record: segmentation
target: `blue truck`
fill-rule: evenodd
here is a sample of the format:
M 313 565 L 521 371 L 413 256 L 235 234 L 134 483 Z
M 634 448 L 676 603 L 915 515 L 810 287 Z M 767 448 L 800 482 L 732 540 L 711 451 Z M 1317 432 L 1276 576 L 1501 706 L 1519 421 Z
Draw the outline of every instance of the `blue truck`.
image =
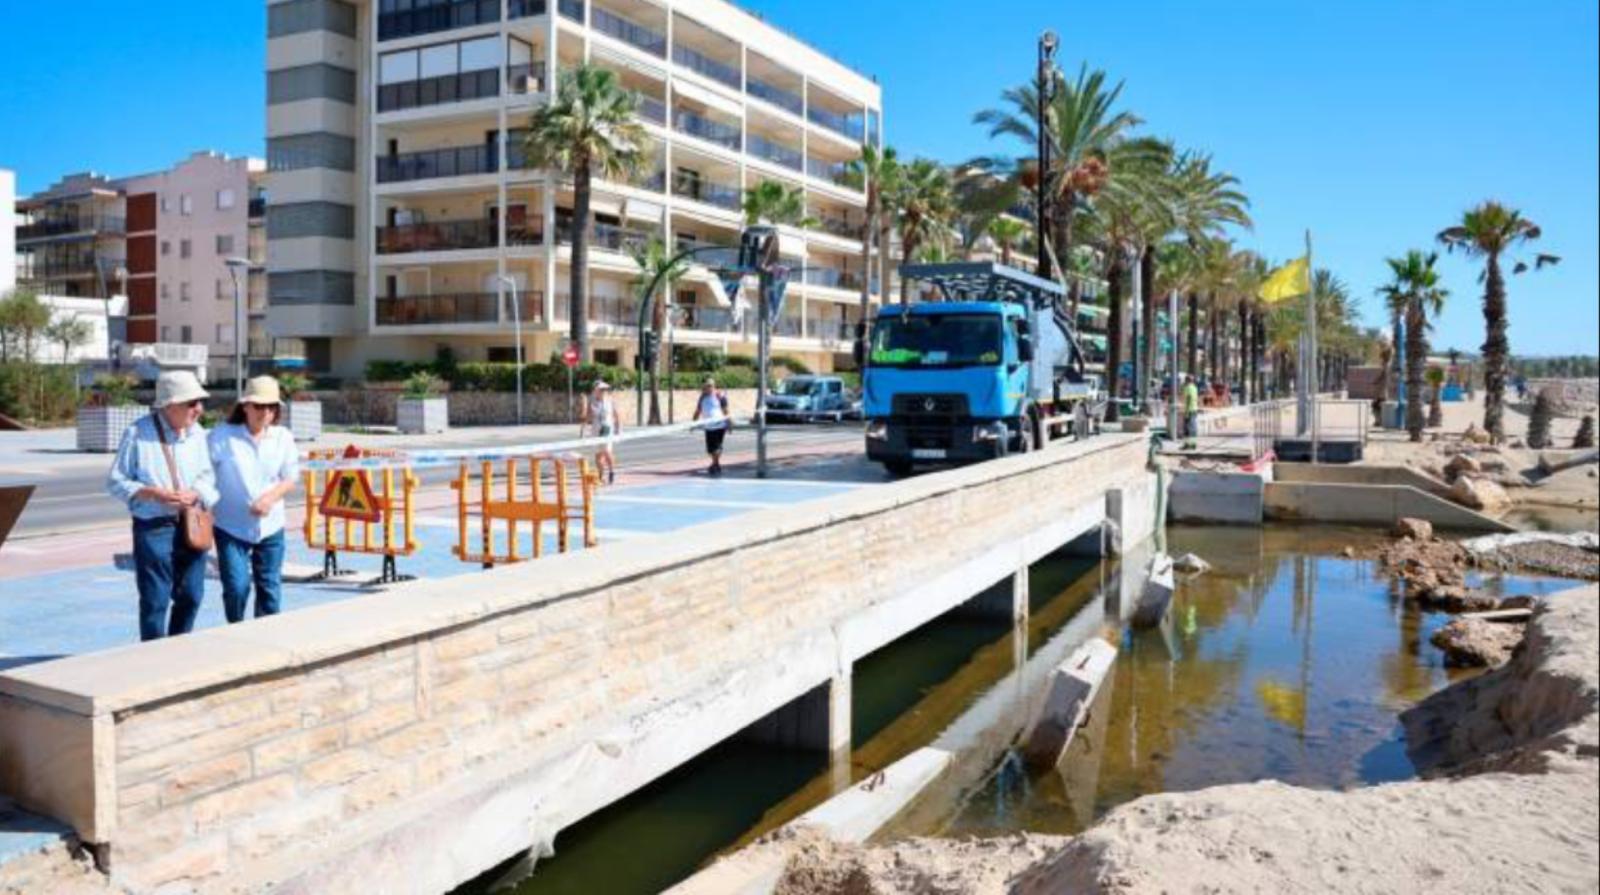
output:
M 884 306 L 874 318 L 864 359 L 863 398 L 867 455 L 896 476 L 908 475 L 917 464 L 978 461 L 1034 450 L 1059 437 L 1084 437 L 1097 431 L 1106 401 L 1095 376 L 1090 373 L 1074 327 L 1063 306 L 1064 290 L 1059 284 L 1002 265 L 987 263 L 902 265 L 901 276 L 934 286 L 938 300 Z

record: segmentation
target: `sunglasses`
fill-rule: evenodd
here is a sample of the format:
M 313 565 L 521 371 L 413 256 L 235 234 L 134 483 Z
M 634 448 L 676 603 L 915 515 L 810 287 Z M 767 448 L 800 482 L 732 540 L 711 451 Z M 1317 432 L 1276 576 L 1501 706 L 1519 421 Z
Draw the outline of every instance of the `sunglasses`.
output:
M 185 402 L 183 406 L 193 409 L 199 409 L 204 407 L 204 399 L 195 399 L 190 401 Z

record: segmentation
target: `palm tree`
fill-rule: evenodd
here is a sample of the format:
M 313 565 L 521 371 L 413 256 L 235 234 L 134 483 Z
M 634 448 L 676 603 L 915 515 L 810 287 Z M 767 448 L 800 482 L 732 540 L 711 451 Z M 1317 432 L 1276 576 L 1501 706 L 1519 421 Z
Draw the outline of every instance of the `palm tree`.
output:
M 1504 438 L 1503 415 L 1504 388 L 1509 358 L 1507 331 L 1505 282 L 1501 267 L 1501 256 L 1523 244 L 1539 239 L 1543 233 L 1538 225 L 1522 216 L 1519 211 L 1491 200 L 1470 209 L 1463 214 L 1460 223 L 1442 230 L 1436 238 L 1450 251 L 1460 249 L 1472 257 L 1480 256 L 1485 259 L 1483 309 L 1486 331 L 1482 352 L 1485 399 L 1484 428 L 1497 443 Z M 1535 254 L 1534 270 L 1561 260 L 1555 255 Z M 1526 263 L 1516 262 L 1512 273 L 1520 273 L 1528 269 Z
M 586 283 L 592 180 L 624 181 L 630 178 L 644 158 L 647 135 L 636 116 L 637 95 L 623 87 L 613 71 L 586 64 L 561 72 L 555 99 L 533 112 L 524 147 L 531 164 L 569 174 L 573 180 L 574 207 L 569 289 L 571 338 L 582 361 L 590 361 Z
M 1393 281 L 1380 289 L 1392 308 L 1398 305 L 1403 308 L 1405 320 L 1405 374 L 1407 398 L 1405 424 L 1412 442 L 1420 442 L 1426 422 L 1423 398 L 1424 374 L 1428 349 L 1425 333 L 1428 313 L 1437 314 L 1442 308 L 1446 292 L 1440 285 L 1440 277 L 1435 268 L 1438 254 L 1411 250 L 1402 258 L 1386 258 Z
M 1025 236 L 1029 229 L 1027 223 L 1012 217 L 996 217 L 989 222 L 986 232 L 994 242 L 1000 253 L 1000 264 L 1010 266 L 1013 246 Z
M 663 345 L 662 335 L 665 328 L 668 298 L 673 292 L 673 285 L 688 271 L 689 265 L 687 259 L 676 259 L 658 236 L 654 236 L 633 251 L 633 258 L 640 270 L 636 283 L 641 291 L 640 301 L 650 301 L 650 330 L 657 346 Z M 647 373 L 649 380 L 649 425 L 659 425 L 661 421 L 658 381 L 660 354 L 659 350 Z M 652 283 L 658 283 L 659 287 L 653 295 L 642 292 Z
M 864 360 L 870 305 L 873 262 L 872 257 L 874 236 L 879 237 L 877 248 L 881 258 L 886 258 L 888 251 L 887 227 L 881 226 L 881 219 L 885 216 L 884 199 L 886 193 L 892 191 L 892 184 L 898 169 L 898 153 L 891 147 L 878 147 L 864 143 L 859 157 L 851 163 L 847 171 L 848 182 L 865 192 L 865 220 L 863 224 L 861 261 L 862 275 L 858 321 L 856 331 L 856 357 Z M 887 269 L 885 262 L 880 278 L 880 289 L 887 290 Z
M 947 171 L 938 163 L 925 159 L 918 159 L 901 169 L 896 185 L 894 204 L 899 214 L 900 251 L 903 258 L 910 259 L 918 257 L 918 249 L 927 242 L 943 242 L 949 234 L 949 220 L 955 210 L 952 182 Z M 908 303 L 910 299 L 910 281 L 901 279 L 901 303 Z
M 816 226 L 817 220 L 808 214 L 804 188 L 770 180 L 764 180 L 757 185 L 746 190 L 742 202 L 742 208 L 747 224 L 752 226 L 763 223 L 804 228 Z

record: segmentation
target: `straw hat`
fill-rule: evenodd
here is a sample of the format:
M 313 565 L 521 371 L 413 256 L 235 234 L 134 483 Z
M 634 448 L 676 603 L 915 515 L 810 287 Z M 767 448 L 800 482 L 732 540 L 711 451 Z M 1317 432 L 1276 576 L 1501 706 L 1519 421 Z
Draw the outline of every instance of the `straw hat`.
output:
M 594 388 L 595 391 L 609 390 L 611 387 L 605 380 L 600 380 L 595 383 Z
M 194 373 L 182 370 L 163 372 L 158 378 L 156 391 L 155 408 L 160 409 L 173 404 L 183 404 L 209 397 L 209 393 L 203 388 Z
M 277 405 L 282 403 L 279 384 L 276 379 L 270 376 L 260 376 L 249 380 L 243 393 L 238 400 L 240 404 Z

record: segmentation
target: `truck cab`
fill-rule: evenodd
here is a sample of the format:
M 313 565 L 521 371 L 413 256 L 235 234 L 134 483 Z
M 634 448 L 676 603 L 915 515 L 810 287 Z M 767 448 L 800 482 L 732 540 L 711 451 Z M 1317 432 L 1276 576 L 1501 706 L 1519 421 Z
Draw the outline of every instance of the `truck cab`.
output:
M 1081 418 L 1093 391 L 1084 387 L 1083 358 L 1065 314 L 1058 313 L 1063 291 L 1059 285 L 998 264 L 960 264 L 903 266 L 902 276 L 934 282 L 944 300 L 883 307 L 874 319 L 865 357 L 863 400 L 868 457 L 896 475 L 908 474 L 915 464 L 978 461 L 1028 451 L 1065 432 L 1088 433 L 1089 422 Z

